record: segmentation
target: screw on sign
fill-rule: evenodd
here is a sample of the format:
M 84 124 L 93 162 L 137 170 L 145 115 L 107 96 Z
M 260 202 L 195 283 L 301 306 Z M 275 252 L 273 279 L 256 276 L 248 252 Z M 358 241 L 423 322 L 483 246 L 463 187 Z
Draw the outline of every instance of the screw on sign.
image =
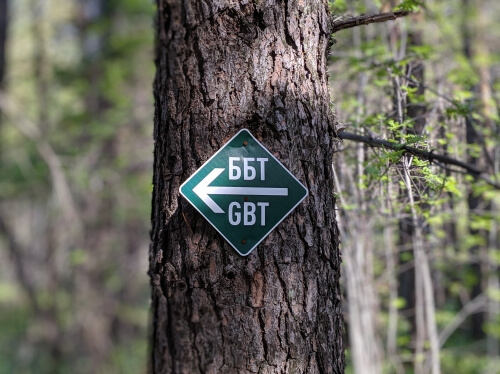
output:
M 232 138 L 185 182 L 180 188 L 181 193 L 243 257 L 247 255 L 308 195 L 307 189 L 247 130 L 243 129 Z

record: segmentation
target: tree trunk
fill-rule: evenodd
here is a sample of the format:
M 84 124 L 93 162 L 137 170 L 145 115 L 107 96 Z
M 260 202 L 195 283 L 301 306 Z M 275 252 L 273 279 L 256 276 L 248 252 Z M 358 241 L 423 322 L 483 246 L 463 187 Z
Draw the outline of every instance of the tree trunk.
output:
M 477 46 L 481 41 L 476 34 L 472 25 L 477 24 L 477 13 L 475 1 L 466 0 L 462 0 L 463 17 L 462 22 L 463 54 L 472 67 L 476 67 L 475 63 Z M 469 246 L 469 252 L 472 260 L 467 273 L 475 279 L 471 292 L 470 299 L 478 297 L 485 291 L 487 283 L 487 279 L 486 275 L 488 266 L 482 259 L 487 256 L 487 248 L 483 245 L 479 244 L 476 239 L 475 243 Z M 481 143 L 481 136 L 479 129 L 487 127 L 487 123 L 481 123 L 470 114 L 465 117 L 466 142 L 468 151 L 467 162 L 472 165 L 485 168 L 483 157 L 486 153 L 479 155 L 472 151 L 474 146 L 478 146 L 486 152 Z M 483 232 L 472 225 L 474 215 L 480 215 L 489 209 L 487 202 L 470 187 L 468 193 L 467 200 L 469 213 L 468 214 L 469 238 L 488 237 L 488 233 Z M 483 326 L 485 322 L 485 312 L 482 310 L 471 315 L 471 322 L 470 335 L 475 340 L 485 339 L 486 335 Z M 476 112 L 483 115 L 481 108 L 477 107 L 477 96 L 467 101 L 471 113 Z M 477 94 L 480 89 L 477 85 L 469 85 L 468 90 Z
M 326 65 L 329 46 L 328 1 L 196 0 L 158 0 L 156 57 L 157 73 L 154 86 L 155 106 L 155 151 L 150 270 L 152 289 L 153 326 L 151 373 L 342 373 L 344 368 L 341 299 L 339 284 L 340 266 L 331 163 L 335 145 L 334 119 L 330 109 Z M 246 128 L 309 189 L 309 197 L 287 218 L 247 257 L 241 257 L 179 193 L 179 186 L 228 140 L 242 128 Z

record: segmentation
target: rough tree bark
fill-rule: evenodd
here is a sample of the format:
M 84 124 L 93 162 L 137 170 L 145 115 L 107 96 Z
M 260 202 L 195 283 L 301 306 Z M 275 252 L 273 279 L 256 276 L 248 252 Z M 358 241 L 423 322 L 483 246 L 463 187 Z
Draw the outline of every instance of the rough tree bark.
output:
M 330 42 L 330 26 L 326 0 L 158 0 L 155 94 L 155 155 L 150 266 L 153 318 L 152 352 L 150 370 L 154 373 L 342 373 L 344 368 L 342 341 L 341 297 L 339 288 L 340 258 L 337 227 L 335 221 L 331 163 L 335 145 L 334 119 L 330 109 L 326 65 Z M 309 197 L 247 257 L 241 257 L 179 194 L 179 186 L 214 153 L 241 128 L 248 128 L 309 190 Z

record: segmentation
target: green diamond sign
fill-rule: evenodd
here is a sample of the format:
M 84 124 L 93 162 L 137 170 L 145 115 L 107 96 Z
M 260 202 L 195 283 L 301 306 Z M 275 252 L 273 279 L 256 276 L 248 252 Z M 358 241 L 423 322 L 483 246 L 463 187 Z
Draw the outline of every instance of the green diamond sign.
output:
M 247 130 L 243 129 L 232 138 L 180 187 L 180 192 L 242 256 L 246 256 L 304 199 L 309 191 Z

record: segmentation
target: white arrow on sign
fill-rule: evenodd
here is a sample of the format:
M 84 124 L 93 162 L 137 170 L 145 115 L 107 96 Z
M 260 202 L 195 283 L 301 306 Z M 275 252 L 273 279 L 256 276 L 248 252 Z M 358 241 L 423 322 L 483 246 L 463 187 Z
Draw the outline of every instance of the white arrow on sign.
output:
M 193 188 L 193 192 L 215 213 L 225 213 L 208 195 L 237 195 L 270 196 L 288 196 L 288 188 L 252 187 L 234 187 L 208 186 L 226 169 L 222 168 L 214 168 L 208 175 Z

